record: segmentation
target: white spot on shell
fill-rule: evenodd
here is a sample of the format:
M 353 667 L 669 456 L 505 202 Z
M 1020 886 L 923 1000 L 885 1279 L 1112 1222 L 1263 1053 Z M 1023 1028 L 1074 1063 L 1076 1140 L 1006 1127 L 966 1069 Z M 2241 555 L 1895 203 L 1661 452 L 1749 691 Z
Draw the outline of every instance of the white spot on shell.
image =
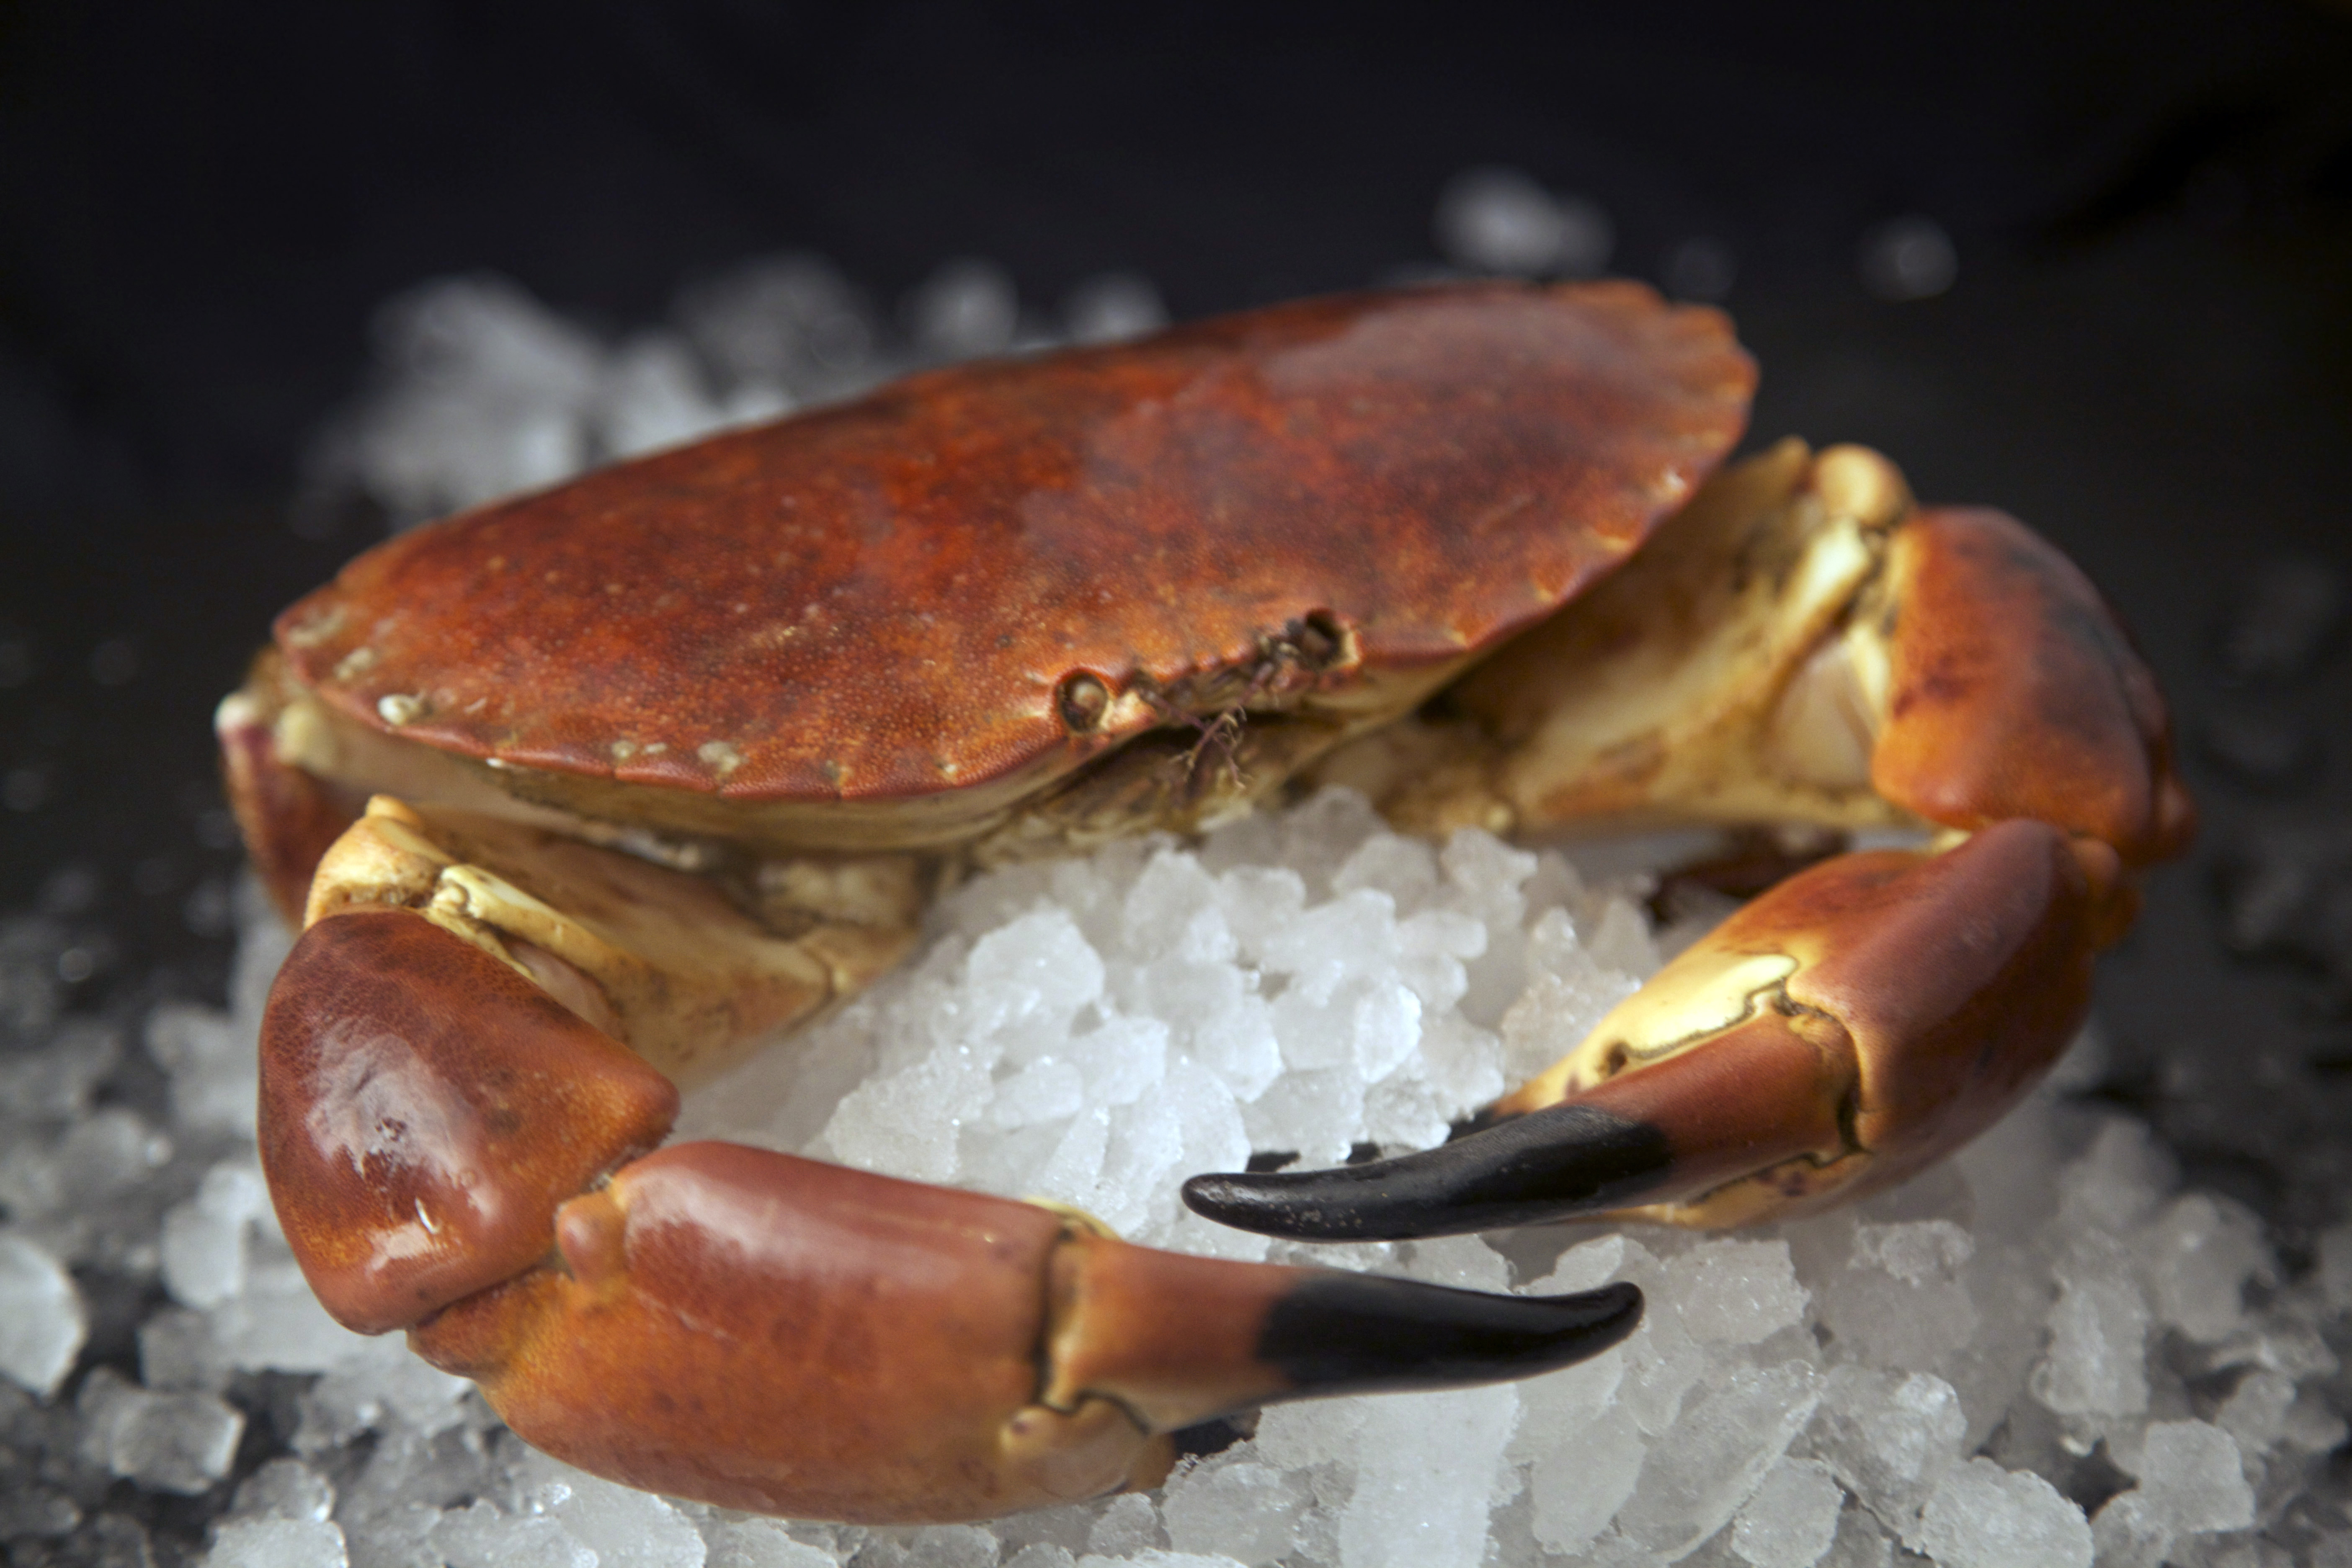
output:
M 375 666 L 379 658 L 377 652 L 372 647 L 363 645 L 346 654 L 335 666 L 332 671 L 332 679 L 347 680 L 364 673 Z
M 640 748 L 635 742 L 625 740 L 613 742 L 608 748 L 610 753 L 616 762 L 625 763 L 639 752 Z
M 415 695 L 394 693 L 379 698 L 376 706 L 379 715 L 385 723 L 397 727 L 408 724 L 424 716 L 428 707 L 423 698 Z
M 309 648 L 331 638 L 342 626 L 346 617 L 345 606 L 338 605 L 320 616 L 288 629 L 285 639 L 289 646 L 298 648 Z
M 710 767 L 723 779 L 740 766 L 742 760 L 740 753 L 731 743 L 722 741 L 711 741 L 698 747 L 697 757 Z

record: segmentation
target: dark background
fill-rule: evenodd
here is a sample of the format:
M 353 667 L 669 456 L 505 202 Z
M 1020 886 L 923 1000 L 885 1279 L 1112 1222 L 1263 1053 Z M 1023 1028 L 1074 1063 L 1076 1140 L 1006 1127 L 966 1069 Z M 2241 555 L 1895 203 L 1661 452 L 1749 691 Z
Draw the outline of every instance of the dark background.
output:
M 2352 565 L 2352 9 L 2317 1 L 2222 4 L 1546 7 L 683 3 L 0 4 L 0 910 L 42 906 L 82 933 L 81 1005 L 129 1013 L 160 992 L 215 989 L 227 951 L 214 895 L 236 860 L 211 772 L 207 718 L 278 608 L 373 536 L 361 520 L 321 540 L 289 529 L 288 504 L 311 433 L 363 383 L 372 307 L 429 275 L 490 268 L 610 331 L 654 320 L 681 281 L 777 247 L 813 247 L 888 301 L 951 256 L 994 258 L 1039 304 L 1106 267 L 1147 273 L 1181 317 L 1363 282 L 1434 256 L 1429 216 L 1447 174 L 1501 163 L 1606 206 L 1619 229 L 1612 270 L 1656 279 L 1675 243 L 1717 236 L 1739 258 L 1727 303 L 1766 369 L 1756 431 L 1882 445 L 1929 498 L 1999 502 L 2037 523 L 2084 563 L 2133 624 L 2173 697 L 2210 829 L 2193 861 L 2154 884 L 2149 919 L 2103 972 L 2113 1097 L 2150 1111 L 2204 1179 L 2261 1205 L 2297 1237 L 2336 1216 L 2352 1100 L 2352 871 L 2344 806 L 2352 797 L 2352 676 L 2334 642 L 2263 672 L 2215 654 L 2263 563 L 2298 563 L 2307 584 Z M 2294 873 L 2325 936 L 2299 939 L 2300 966 L 2225 957 L 2220 898 L 2247 862 Z M 1863 288 L 1854 256 L 1870 225 L 1917 212 L 1952 234 L 1960 270 L 1948 294 L 1895 304 Z

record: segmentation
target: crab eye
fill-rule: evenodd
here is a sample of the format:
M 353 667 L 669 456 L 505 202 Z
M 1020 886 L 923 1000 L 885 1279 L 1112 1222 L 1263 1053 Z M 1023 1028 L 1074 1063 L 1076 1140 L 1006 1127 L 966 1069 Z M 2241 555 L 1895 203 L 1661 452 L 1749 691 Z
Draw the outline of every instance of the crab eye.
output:
M 1295 627 L 1290 639 L 1303 665 L 1315 669 L 1328 668 L 1344 660 L 1348 647 L 1348 632 L 1339 618 L 1328 611 L 1318 610 L 1309 614 Z
M 1091 732 L 1099 728 L 1108 713 L 1111 700 L 1109 691 L 1102 680 L 1090 672 L 1080 670 L 1065 677 L 1059 685 L 1056 696 L 1057 710 L 1066 726 L 1075 733 Z

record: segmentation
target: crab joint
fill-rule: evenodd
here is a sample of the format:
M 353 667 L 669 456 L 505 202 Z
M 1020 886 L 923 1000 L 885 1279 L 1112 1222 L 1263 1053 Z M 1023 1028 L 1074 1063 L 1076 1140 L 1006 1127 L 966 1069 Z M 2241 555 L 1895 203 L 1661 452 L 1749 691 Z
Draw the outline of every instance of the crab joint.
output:
M 1609 1016 L 1572 1053 L 1495 1108 L 1499 1122 L 1436 1149 L 1330 1171 L 1195 1176 L 1185 1201 L 1206 1216 L 1256 1232 L 1324 1239 L 1440 1235 L 1609 1212 L 1682 1224 L 1724 1225 L 1796 1212 L 1896 1180 L 1963 1143 L 2008 1109 L 2053 1063 L 2087 1012 L 2091 959 L 2127 898 L 2114 849 L 2032 820 L 2001 823 L 1938 855 L 1892 851 L 1842 856 L 1790 879 L 1738 912 Z

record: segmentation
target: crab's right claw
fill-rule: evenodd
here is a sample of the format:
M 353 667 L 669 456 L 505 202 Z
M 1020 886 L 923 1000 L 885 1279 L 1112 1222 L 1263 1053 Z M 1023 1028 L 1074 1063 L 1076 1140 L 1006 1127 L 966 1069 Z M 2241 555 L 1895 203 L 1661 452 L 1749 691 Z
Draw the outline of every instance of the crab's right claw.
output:
M 653 1151 L 676 1113 L 675 1091 L 644 1062 L 482 948 L 404 909 L 320 919 L 299 942 L 273 993 L 263 1033 L 263 1159 L 289 1240 L 330 1312 L 366 1332 L 404 1326 L 427 1360 L 476 1379 L 519 1435 L 551 1454 L 629 1484 L 743 1509 L 870 1522 L 972 1520 L 1159 1482 L 1172 1460 L 1172 1430 L 1270 1401 L 1342 1392 L 1448 1386 L 1527 1375 L 1597 1354 L 1633 1331 L 1642 1302 L 1631 1285 L 1556 1298 L 1491 1296 L 1403 1280 L 1181 1256 L 1128 1245 L 1070 1211 L 908 1183 L 730 1143 L 693 1142 Z
M 1897 1180 L 1958 1147 L 2007 1110 L 2065 1047 L 2087 1013 L 2092 957 L 2127 916 L 2130 896 L 2111 847 L 2019 819 L 1990 827 L 1942 854 L 1888 851 L 1842 856 L 1790 879 L 1740 910 L 1612 1013 L 1571 1055 L 1496 1106 L 1497 1123 L 1431 1151 L 1327 1171 L 1195 1176 L 1183 1194 L 1196 1212 L 1247 1230 L 1314 1239 L 1392 1238 L 1463 1232 L 1607 1213 L 1712 1226 L 1799 1211 Z

